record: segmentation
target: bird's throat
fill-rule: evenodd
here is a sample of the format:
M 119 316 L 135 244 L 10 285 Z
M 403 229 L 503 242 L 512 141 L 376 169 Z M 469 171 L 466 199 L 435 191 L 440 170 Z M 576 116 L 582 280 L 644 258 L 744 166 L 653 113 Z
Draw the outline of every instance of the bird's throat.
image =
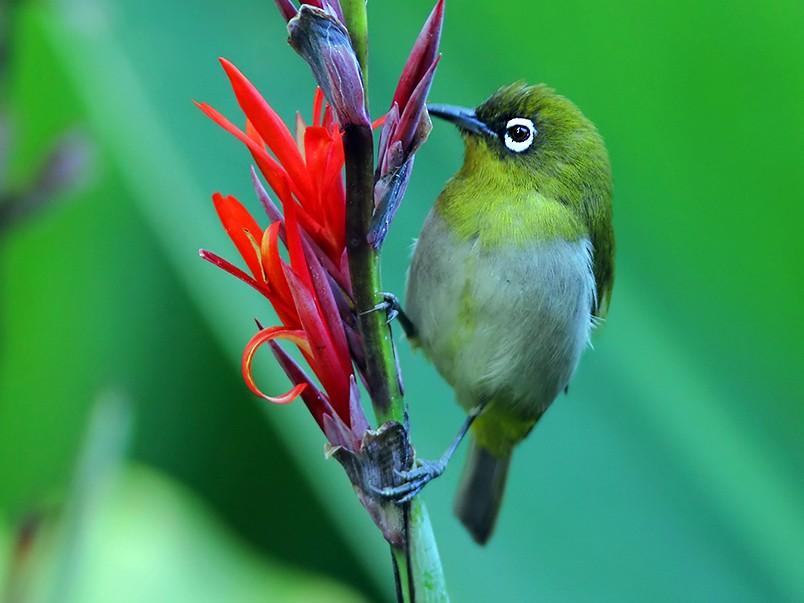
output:
M 463 177 L 460 172 L 447 185 L 435 205 L 434 211 L 443 219 L 454 236 L 460 240 L 475 240 L 478 244 L 488 247 L 515 246 L 520 247 L 530 244 L 561 239 L 574 242 L 589 235 L 571 209 L 557 200 L 546 197 L 534 190 L 523 190 L 506 184 L 505 179 L 488 180 L 474 174 L 470 177 Z

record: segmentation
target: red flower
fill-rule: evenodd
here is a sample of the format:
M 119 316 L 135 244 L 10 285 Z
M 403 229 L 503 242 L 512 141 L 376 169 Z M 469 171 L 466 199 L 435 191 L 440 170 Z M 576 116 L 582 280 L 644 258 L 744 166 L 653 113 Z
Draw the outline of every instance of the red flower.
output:
M 271 222 L 264 230 L 237 199 L 217 193 L 212 197 L 220 220 L 247 265 L 249 274 L 209 251 L 201 250 L 201 256 L 254 287 L 270 301 L 283 325 L 261 329 L 246 345 L 241 366 L 246 384 L 256 394 L 272 402 L 284 404 L 300 396 L 331 443 L 357 452 L 368 424 L 360 405 L 351 355 L 360 358 L 358 339 L 355 333 L 345 242 L 345 198 L 342 176 L 344 157 L 340 133 L 320 91 L 315 94 L 311 127 L 298 118 L 296 139 L 256 89 L 231 63 L 221 60 L 247 121 L 244 132 L 206 104 L 197 104 L 209 117 L 246 144 L 265 179 L 278 197 L 282 208 L 281 214 L 254 173 L 255 188 Z M 267 342 L 295 387 L 282 396 L 267 396 L 259 390 L 251 374 L 254 352 Z M 321 387 L 275 342 L 281 338 L 296 344 Z M 287 250 L 288 263 L 279 252 L 280 241 Z
M 287 403 L 300 396 L 331 443 L 357 452 L 368 425 L 359 403 L 355 371 L 362 372 L 364 356 L 356 325 L 346 250 L 346 199 L 343 180 L 344 153 L 341 130 L 349 126 L 367 125 L 362 77 L 337 0 L 319 0 L 296 11 L 290 0 L 276 2 L 289 23 L 290 41 L 310 65 L 324 92 L 317 90 L 313 105 L 312 126 L 297 118 L 295 138 L 254 86 L 230 62 L 220 59 L 247 122 L 242 130 L 207 104 L 197 104 L 212 119 L 246 145 L 265 180 L 278 197 L 282 211 L 277 208 L 253 172 L 255 188 L 271 223 L 264 230 L 237 199 L 217 193 L 212 197 L 223 226 L 245 262 L 248 273 L 210 252 L 202 250 L 201 256 L 251 285 L 269 300 L 283 325 L 260 329 L 245 348 L 242 361 L 243 376 L 251 391 L 274 403 Z M 417 39 L 404 70 L 387 116 L 374 125 L 385 122 L 380 141 L 374 196 L 375 208 L 368 240 L 378 249 L 382 242 L 409 180 L 414 155 L 431 128 L 424 104 L 438 60 L 437 49 L 443 18 L 443 0 L 439 0 Z M 267 342 L 295 386 L 281 397 L 262 394 L 252 377 L 252 363 L 256 350 Z M 276 343 L 281 338 L 296 344 L 321 387 Z M 280 241 L 287 250 L 287 262 L 279 251 Z M 334 107 L 325 102 L 325 94 Z
M 331 454 L 342 464 L 359 497 L 389 542 L 400 547 L 404 541 L 404 519 L 402 509 L 378 494 L 378 489 L 398 484 L 399 473 L 411 470 L 414 456 L 405 425 L 391 421 L 371 432 L 359 401 L 356 374 L 365 383 L 365 355 L 357 327 L 346 248 L 346 198 L 343 179 L 344 155 L 342 131 L 351 142 L 356 132 L 370 151 L 369 119 L 361 67 L 338 0 L 307 0 L 297 9 L 293 0 L 274 0 L 288 24 L 289 44 L 307 61 L 320 88 L 314 98 L 312 126 L 297 118 L 295 138 L 251 83 L 229 61 L 221 60 L 247 122 L 242 130 L 206 104 L 198 105 L 207 115 L 246 145 L 266 182 L 278 198 L 282 211 L 274 204 L 252 168 L 255 189 L 271 223 L 264 230 L 237 199 L 217 193 L 212 197 L 219 218 L 247 267 L 247 272 L 212 253 L 201 249 L 200 256 L 251 285 L 271 302 L 282 325 L 259 329 L 243 351 L 242 372 L 248 387 L 257 395 L 280 405 L 301 397 L 334 449 Z M 444 0 L 438 0 L 413 47 L 387 115 L 372 126 L 386 123 L 380 138 L 374 185 L 374 207 L 367 240 L 376 250 L 380 247 L 409 180 L 415 153 L 431 129 L 425 102 L 438 60 L 437 48 L 443 17 Z M 251 367 L 257 350 L 267 343 L 294 386 L 282 396 L 266 396 L 255 384 Z M 314 375 L 313 379 L 279 344 L 280 338 L 295 344 Z

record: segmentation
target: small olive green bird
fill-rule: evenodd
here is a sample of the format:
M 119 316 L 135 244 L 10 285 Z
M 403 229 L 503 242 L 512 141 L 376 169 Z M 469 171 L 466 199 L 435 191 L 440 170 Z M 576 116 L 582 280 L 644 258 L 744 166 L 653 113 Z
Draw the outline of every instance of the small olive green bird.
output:
M 612 223 L 612 184 L 608 154 L 595 127 L 574 104 L 547 86 L 516 83 L 500 89 L 474 110 L 442 105 L 429 105 L 429 113 L 456 124 L 466 142 L 464 164 L 438 197 L 419 235 L 408 279 L 405 312 L 415 330 L 414 343 L 422 348 L 455 391 L 458 403 L 470 414 L 472 444 L 455 504 L 455 512 L 477 542 L 484 544 L 491 535 L 501 504 L 512 452 L 517 444 L 526 437 L 557 396 L 566 390 L 593 328 L 606 312 L 613 285 L 615 244 Z

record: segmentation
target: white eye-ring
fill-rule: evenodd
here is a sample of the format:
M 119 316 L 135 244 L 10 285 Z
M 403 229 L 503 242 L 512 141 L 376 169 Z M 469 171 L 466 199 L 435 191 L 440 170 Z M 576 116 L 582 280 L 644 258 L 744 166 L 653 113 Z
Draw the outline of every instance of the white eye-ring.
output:
M 537 131 L 532 121 L 526 118 L 517 117 L 511 119 L 507 122 L 504 134 L 504 141 L 507 148 L 513 152 L 520 153 L 528 149 L 532 144 L 535 138 Z

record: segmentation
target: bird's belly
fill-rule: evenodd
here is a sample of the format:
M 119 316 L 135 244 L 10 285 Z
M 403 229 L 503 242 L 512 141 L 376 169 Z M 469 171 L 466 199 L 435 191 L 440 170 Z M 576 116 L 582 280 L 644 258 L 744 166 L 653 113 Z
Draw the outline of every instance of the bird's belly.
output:
M 481 247 L 476 241 L 461 242 L 451 235 L 439 217 L 433 213 L 428 219 L 419 239 L 409 275 L 406 310 L 417 328 L 419 341 L 445 379 L 455 388 L 458 401 L 467 409 L 489 401 L 508 406 L 508 410 L 523 418 L 537 419 L 567 385 L 590 334 L 595 287 L 591 264 L 591 244 L 585 239 L 572 242 L 559 239 L 522 246 L 489 249 Z

